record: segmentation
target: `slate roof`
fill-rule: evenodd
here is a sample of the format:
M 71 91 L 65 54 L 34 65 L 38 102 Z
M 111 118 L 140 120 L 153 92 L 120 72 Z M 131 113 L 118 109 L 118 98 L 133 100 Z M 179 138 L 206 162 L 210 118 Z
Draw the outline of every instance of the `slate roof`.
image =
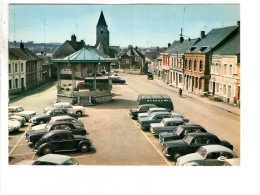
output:
M 60 46 L 60 47 L 53 55 L 54 58 L 58 58 L 67 56 L 71 54 L 76 51 L 80 50 L 81 49 L 85 46 L 85 43 L 83 42 L 77 42 L 77 41 L 75 42 L 67 40 L 66 40 L 62 46 Z
M 228 55 L 235 55 L 240 54 L 240 33 L 238 33 L 238 34 L 221 47 L 214 51 L 213 54 Z
M 131 48 L 133 49 L 129 49 L 126 54 L 129 56 L 138 56 L 142 58 L 144 61 L 145 59 L 145 55 L 144 55 L 139 51 L 135 48 Z
M 30 49 L 24 48 L 25 49 L 19 48 L 9 48 L 9 60 L 17 60 L 21 59 L 22 60 L 38 60 L 41 59 L 29 50 Z
M 180 41 L 174 41 L 172 45 L 163 53 L 168 54 L 176 54 L 178 51 L 178 54 L 184 54 L 184 52 L 188 51 L 189 48 L 195 44 L 200 40 L 200 38 L 196 38 L 196 39 L 185 40 L 181 43 Z
M 207 53 L 213 50 L 218 46 L 223 43 L 223 41 L 227 39 L 228 35 L 229 36 L 237 30 L 238 30 L 238 26 L 236 26 L 238 25 L 232 26 L 221 28 L 213 29 L 202 39 L 189 49 L 192 49 L 186 53 Z
M 80 63 L 85 62 L 113 62 L 116 60 L 106 57 L 106 55 L 99 50 L 91 48 L 90 48 L 85 47 L 81 49 L 66 57 L 62 58 L 54 59 L 50 61 L 55 62 L 76 62 Z
M 107 27 L 107 26 L 103 13 L 103 11 L 101 11 L 101 12 L 98 23 L 97 22 L 97 26 L 103 26 Z

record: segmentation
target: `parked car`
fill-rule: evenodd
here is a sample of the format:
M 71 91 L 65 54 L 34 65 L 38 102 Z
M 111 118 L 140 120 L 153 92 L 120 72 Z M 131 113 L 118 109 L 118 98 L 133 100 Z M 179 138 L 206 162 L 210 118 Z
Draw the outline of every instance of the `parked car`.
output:
M 26 121 L 26 119 L 24 117 L 16 115 L 11 115 L 13 114 L 9 113 L 9 120 L 16 120 L 20 122 L 22 127 L 23 125 L 24 127 L 24 125 Z
M 205 145 L 209 145 L 216 144 L 225 146 L 233 150 L 233 145 L 226 141 L 220 141 L 218 137 L 215 135 L 208 133 L 190 133 L 183 138 L 184 139 L 165 142 L 164 141 L 163 148 L 164 155 L 174 160 L 176 160 L 181 156 L 192 153 L 196 152 L 199 147 Z
M 79 120 L 74 118 L 67 115 L 63 115 L 61 116 L 57 116 L 51 117 L 51 119 L 48 123 L 44 124 L 40 124 L 32 127 L 33 132 L 34 131 L 38 130 L 45 129 L 45 126 L 55 122 L 63 122 L 61 121 L 73 123 L 76 127 L 82 127 L 82 128 L 84 127 L 84 123 L 80 121 Z
M 127 82 L 125 80 L 121 79 L 118 77 L 111 77 L 112 81 L 112 83 L 117 83 L 124 84 Z
M 17 120 L 13 119 L 9 119 L 8 122 L 8 128 L 9 134 L 11 132 L 15 132 L 19 130 L 21 126 L 21 123 Z
M 86 152 L 90 150 L 93 146 L 91 141 L 85 137 L 84 136 L 74 135 L 69 131 L 67 130 L 53 130 L 44 135 L 36 144 L 34 148 L 35 152 L 40 155 L 44 155 L 56 152 L 69 151 L 77 151 Z
M 180 125 L 175 129 L 171 132 L 164 132 L 159 134 L 159 141 L 163 144 L 164 142 L 177 140 L 182 139 L 189 133 L 195 132 L 198 133 L 204 133 L 208 132 L 201 126 L 196 124 L 187 124 L 183 125 Z
M 148 80 L 153 80 L 153 73 L 149 72 L 148 71 L 147 76 Z
M 55 123 L 51 123 L 47 125 L 46 125 L 44 129 L 35 131 L 28 131 L 26 134 L 26 138 L 27 142 L 31 145 L 33 145 L 45 134 L 51 131 L 59 129 L 60 130 L 68 130 L 73 133 L 71 134 L 78 135 L 83 135 L 83 136 L 87 134 L 85 129 L 80 127 L 76 127 L 76 126 L 69 122 L 53 122 Z
M 34 124 L 43 124 L 49 122 L 51 119 L 51 117 L 58 116 L 64 116 L 64 115 L 73 117 L 73 118 L 77 119 L 79 117 L 75 114 L 73 113 L 69 113 L 71 112 L 67 109 L 65 108 L 51 108 L 53 109 L 49 109 L 46 113 L 46 114 L 37 115 L 31 118 L 29 122 L 33 123 Z
M 165 108 L 172 111 L 174 110 L 174 106 L 172 101 L 171 100 L 171 99 L 168 95 L 164 94 L 139 94 L 137 100 L 139 105 L 144 104 L 154 104 L 158 107 L 160 107 Z
M 22 108 L 24 107 L 18 106 L 9 106 L 8 109 L 9 113 L 11 113 L 11 114 L 20 116 L 24 117 L 26 121 L 30 121 L 28 120 L 35 115 L 36 115 L 36 112 L 34 111 L 26 111 Z
M 134 108 L 130 109 L 129 115 L 130 115 L 132 119 L 137 119 L 138 114 L 147 112 L 150 108 L 153 108 L 158 107 L 156 105 L 152 104 L 142 104 L 144 105 L 139 105 L 138 108 Z
M 170 112 L 170 110 L 165 109 L 167 108 L 153 107 L 155 108 L 150 108 L 147 112 L 138 114 L 137 120 L 138 119 L 139 121 L 140 118 L 149 117 L 152 113 L 157 112 Z
M 149 117 L 140 118 L 139 123 L 141 125 L 141 129 L 144 129 L 145 130 L 150 128 L 150 124 L 155 123 L 159 123 L 165 118 L 171 118 L 171 113 L 167 112 L 154 112 L 156 113 L 152 113 Z
M 159 123 L 154 123 L 150 124 L 150 130 L 153 134 L 154 135 L 159 135 L 159 133 L 166 132 L 173 132 L 173 130 L 174 130 L 180 125 L 184 125 L 185 123 L 182 118 L 165 118 Z
M 79 165 L 79 163 L 72 157 L 66 155 L 56 154 L 47 154 L 41 157 L 36 160 L 24 160 L 17 163 L 14 165 Z
M 73 106 L 69 103 L 65 102 L 59 102 L 61 103 L 57 103 L 53 104 L 53 107 L 52 108 L 64 108 L 68 109 L 70 113 L 76 114 L 77 116 L 81 116 L 85 114 L 85 108 L 82 106 Z M 48 111 L 50 108 L 44 108 L 44 113 Z
M 219 159 L 219 158 L 232 159 L 234 155 L 233 152 L 233 151 L 226 147 L 221 145 L 208 145 L 199 147 L 196 153 L 187 154 L 187 155 L 180 157 L 177 159 L 176 166 L 220 166 L 224 164 L 224 161 L 220 160 Z

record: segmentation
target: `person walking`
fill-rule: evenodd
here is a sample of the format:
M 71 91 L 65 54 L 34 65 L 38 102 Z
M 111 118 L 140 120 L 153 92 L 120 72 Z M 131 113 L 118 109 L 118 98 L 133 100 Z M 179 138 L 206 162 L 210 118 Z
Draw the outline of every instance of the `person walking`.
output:
M 179 88 L 179 96 L 182 97 L 182 90 L 183 89 Z

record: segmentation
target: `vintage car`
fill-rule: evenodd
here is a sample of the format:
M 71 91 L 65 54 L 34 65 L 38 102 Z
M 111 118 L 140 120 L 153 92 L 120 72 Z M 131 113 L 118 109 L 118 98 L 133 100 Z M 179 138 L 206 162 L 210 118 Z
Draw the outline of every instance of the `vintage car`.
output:
M 167 108 L 154 107 L 152 108 L 150 108 L 147 112 L 138 114 L 138 118 L 137 116 L 138 122 L 140 118 L 149 117 L 152 113 L 157 112 L 170 112 L 170 110 L 165 109 Z
M 176 166 L 219 166 L 223 165 L 224 161 L 220 160 L 219 159 L 219 158 L 224 159 L 232 159 L 234 155 L 233 152 L 233 151 L 226 147 L 221 145 L 208 145 L 199 147 L 196 153 L 187 154 L 187 155 L 180 157 L 177 159 Z
M 59 121 L 59 122 L 63 121 L 72 123 L 76 126 L 79 127 L 84 127 L 84 123 L 80 121 L 79 120 L 67 115 L 63 115 L 61 116 L 57 116 L 51 117 L 51 119 L 48 123 L 44 124 L 40 124 L 32 127 L 32 129 L 33 131 L 38 130 L 44 129 L 46 125 Z
M 16 115 L 24 117 L 26 121 L 30 121 L 28 120 L 35 115 L 36 115 L 36 112 L 34 111 L 26 111 L 20 106 L 9 106 L 8 108 L 8 112 L 14 115 Z
M 174 130 L 180 125 L 184 125 L 185 123 L 182 118 L 165 118 L 159 123 L 154 123 L 150 124 L 150 130 L 153 134 L 154 135 L 159 135 L 159 133 L 166 132 L 173 132 L 173 130 Z
M 21 126 L 21 123 L 17 120 L 13 119 L 9 119 L 8 122 L 8 128 L 9 134 L 11 132 L 15 132 L 19 130 Z
M 26 138 L 27 142 L 31 145 L 33 145 L 45 134 L 51 131 L 56 130 L 68 130 L 73 133 L 71 134 L 78 135 L 83 135 L 83 136 L 87 134 L 86 130 L 85 129 L 81 127 L 77 127 L 73 124 L 69 122 L 53 122 L 55 123 L 50 123 L 47 125 L 46 125 L 44 129 L 35 131 L 28 131 L 26 134 Z
M 18 120 L 21 124 L 21 126 L 25 126 L 24 125 L 26 121 L 26 119 L 24 117 L 16 115 L 11 115 L 13 114 L 9 113 L 9 120 Z
M 181 125 L 179 126 L 171 132 L 164 132 L 159 134 L 159 141 L 163 144 L 164 142 L 176 140 L 183 139 L 188 133 L 192 133 L 192 132 L 196 133 L 200 133 L 200 132 L 204 133 L 208 132 L 201 126 L 196 124 L 184 124 L 186 125 Z
M 154 112 L 156 113 L 152 113 L 150 117 L 148 117 L 140 118 L 139 123 L 141 127 L 141 129 L 146 130 L 150 128 L 150 124 L 155 123 L 159 123 L 165 118 L 171 118 L 172 114 L 168 112 Z
M 129 115 L 130 115 L 132 119 L 137 119 L 138 114 L 142 113 L 146 113 L 150 108 L 153 108 L 158 107 L 156 105 L 152 104 L 142 104 L 144 105 L 139 105 L 138 108 L 134 108 L 130 109 Z
M 77 151 L 86 152 L 90 150 L 93 146 L 90 140 L 83 136 L 75 135 L 73 135 L 70 131 L 66 130 L 54 130 L 49 132 L 43 136 L 41 138 L 36 144 L 34 148 L 34 152 L 35 152 L 39 155 L 44 155 L 57 152 L 68 151 Z
M 73 106 L 69 103 L 65 102 L 61 102 L 53 104 L 53 107 L 50 107 L 53 108 L 65 108 L 69 110 L 69 112 L 75 114 L 80 117 L 81 116 L 85 114 L 85 108 L 82 106 Z M 44 108 L 44 113 L 46 113 L 50 108 Z
M 72 157 L 66 155 L 56 154 L 47 154 L 41 157 L 36 160 L 24 160 L 17 163 L 14 165 L 79 165 L 79 163 Z
M 192 153 L 196 152 L 199 147 L 205 145 L 209 145 L 216 144 L 225 146 L 233 150 L 233 145 L 226 141 L 220 141 L 218 137 L 215 135 L 208 133 L 190 133 L 183 138 L 184 139 L 165 142 L 164 141 L 163 147 L 163 151 L 166 157 L 168 157 L 174 160 L 176 160 L 181 156 Z
M 62 115 L 70 116 L 77 119 L 79 117 L 76 114 L 72 113 L 70 113 L 68 109 L 64 108 L 51 108 L 53 109 L 49 109 L 45 114 L 37 115 L 31 118 L 29 121 L 30 122 L 34 124 L 42 124 L 46 123 L 51 120 L 51 117 L 58 116 L 64 116 Z
M 127 82 L 125 80 L 121 79 L 118 77 L 111 77 L 112 83 L 117 83 L 124 84 Z

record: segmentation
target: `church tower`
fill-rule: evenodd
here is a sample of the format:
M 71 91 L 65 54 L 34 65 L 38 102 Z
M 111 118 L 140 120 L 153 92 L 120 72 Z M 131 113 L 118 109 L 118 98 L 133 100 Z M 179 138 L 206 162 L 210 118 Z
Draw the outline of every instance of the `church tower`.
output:
M 106 46 L 109 46 L 109 33 L 108 29 L 103 13 L 103 11 L 101 11 L 101 12 L 98 23 L 97 22 L 96 31 L 96 45 L 97 47 L 99 43 L 100 45 L 100 42 L 105 43 Z

